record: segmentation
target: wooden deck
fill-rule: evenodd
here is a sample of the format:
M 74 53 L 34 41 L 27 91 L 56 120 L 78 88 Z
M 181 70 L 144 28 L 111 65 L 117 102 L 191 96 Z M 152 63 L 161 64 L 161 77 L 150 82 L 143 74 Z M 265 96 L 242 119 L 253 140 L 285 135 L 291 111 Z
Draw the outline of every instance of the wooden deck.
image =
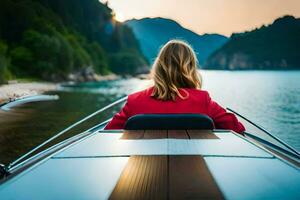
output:
M 121 139 L 161 139 L 165 138 L 184 139 L 220 139 L 210 130 L 137 130 L 127 131 L 125 130 L 122 135 Z
M 171 156 L 165 155 L 167 156 L 131 156 L 123 172 L 110 197 L 110 199 L 224 199 L 222 194 L 209 171 L 202 156 Z M 161 139 L 165 138 L 184 139 L 218 139 L 218 137 L 210 131 L 184 130 L 162 130 L 158 131 L 152 130 L 146 130 L 144 131 L 125 131 L 120 139 Z

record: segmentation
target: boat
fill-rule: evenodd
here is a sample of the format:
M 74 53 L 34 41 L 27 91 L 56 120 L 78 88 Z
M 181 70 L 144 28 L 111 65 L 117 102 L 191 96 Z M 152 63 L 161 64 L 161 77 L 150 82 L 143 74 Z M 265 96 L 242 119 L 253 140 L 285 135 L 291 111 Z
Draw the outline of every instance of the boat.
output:
M 276 143 L 249 132 L 243 136 L 230 130 L 213 129 L 211 118 L 203 115 L 177 114 L 161 115 L 139 115 L 131 117 L 127 122 L 124 130 L 103 130 L 111 118 L 81 133 L 39 152 L 38 151 L 47 144 L 84 121 L 118 104 L 125 102 L 128 97 L 124 97 L 80 120 L 60 132 L 7 166 L 1 166 L 0 198 L 4 200 L 13 199 L 88 199 L 214 199 L 300 199 L 300 156 L 299 152 L 261 127 L 252 122 L 232 109 L 228 109 L 251 123 L 257 128 L 273 139 Z

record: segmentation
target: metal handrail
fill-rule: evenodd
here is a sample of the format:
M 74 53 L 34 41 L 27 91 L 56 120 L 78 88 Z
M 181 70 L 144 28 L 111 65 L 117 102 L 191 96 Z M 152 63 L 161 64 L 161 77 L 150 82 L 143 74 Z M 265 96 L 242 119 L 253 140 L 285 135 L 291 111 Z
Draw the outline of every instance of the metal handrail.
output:
M 300 153 L 295 149 L 286 143 L 284 142 L 280 139 L 272 134 L 268 131 L 262 127 L 256 124 L 248 119 L 237 112 L 229 108 L 226 109 L 232 112 L 248 122 L 265 133 L 272 138 L 287 148 L 293 152 L 297 155 L 300 156 Z
M 9 164 L 8 168 L 10 168 L 20 161 L 22 160 L 45 145 L 52 141 L 58 137 L 62 135 L 71 129 L 85 121 L 98 114 L 120 103 L 122 103 L 126 101 L 127 100 L 127 96 L 125 96 L 102 108 L 87 116 L 73 124 L 69 126 L 44 142 L 39 145 L 28 152 Z
M 268 141 L 262 138 L 250 133 L 245 131 L 244 134 L 249 137 L 264 144 L 265 145 L 266 145 L 287 155 L 294 158 L 295 159 L 300 159 L 300 156 L 299 156 L 296 154 L 279 146 Z
M 48 148 L 26 159 L 10 168 L 8 172 L 11 173 L 11 171 L 21 166 L 38 157 L 46 152 L 55 148 L 69 141 L 70 141 L 76 137 L 83 135 L 87 133 L 96 131 L 97 130 L 101 127 L 107 124 L 113 118 L 110 118 L 104 121 L 99 124 L 98 124 L 87 130 L 74 136 L 63 141 Z

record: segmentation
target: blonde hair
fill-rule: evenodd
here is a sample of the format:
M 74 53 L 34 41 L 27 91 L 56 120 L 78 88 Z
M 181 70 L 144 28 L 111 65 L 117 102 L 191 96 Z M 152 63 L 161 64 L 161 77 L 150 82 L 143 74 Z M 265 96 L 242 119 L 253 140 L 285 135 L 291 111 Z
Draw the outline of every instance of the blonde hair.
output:
M 197 73 L 198 62 L 194 51 L 190 45 L 183 41 L 179 40 L 169 40 L 161 49 L 153 65 L 152 70 L 152 76 L 154 83 L 154 87 L 153 91 L 151 95 L 157 99 L 162 100 L 171 100 L 175 101 L 177 96 L 183 99 L 188 98 L 188 94 L 185 90 L 180 88 L 190 88 L 201 89 L 201 79 L 200 74 Z M 181 89 L 186 95 L 184 97 L 180 92 Z

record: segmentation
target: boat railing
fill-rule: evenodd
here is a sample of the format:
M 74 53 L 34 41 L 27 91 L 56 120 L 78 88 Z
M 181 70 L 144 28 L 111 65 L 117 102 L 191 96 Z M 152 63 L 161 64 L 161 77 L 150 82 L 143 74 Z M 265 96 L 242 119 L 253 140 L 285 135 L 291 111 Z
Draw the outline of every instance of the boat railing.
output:
M 28 157 L 38 150 L 45 146 L 47 144 L 48 144 L 55 139 L 59 137 L 68 131 L 72 129 L 82 123 L 98 114 L 103 112 L 113 107 L 114 106 L 124 102 L 127 100 L 127 96 L 125 96 L 102 108 L 85 117 L 69 126 L 56 134 L 42 143 L 23 155 L 14 161 L 9 164 L 7 168 L 8 170 L 17 164 L 21 161 Z M 86 131 L 84 132 L 89 132 L 93 130 L 97 130 L 95 129 L 108 122 L 108 120 L 105 121 L 97 125 Z
M 78 139 L 82 138 L 89 133 L 92 133 L 104 127 L 112 118 L 110 118 L 100 123 L 85 131 L 71 137 L 56 144 L 40 152 L 33 155 L 26 159 L 25 159 L 21 162 L 19 162 L 10 168 L 9 169 L 8 173 L 10 173 L 32 161 L 33 161 L 46 154 L 46 153 L 56 149 L 61 146 L 71 141 L 78 141 Z M 4 167 L 5 169 L 5 166 L 1 166 Z
M 300 153 L 295 149 L 279 138 L 275 136 L 267 130 L 261 126 L 253 122 L 246 117 L 234 110 L 230 108 L 227 108 L 227 110 L 235 114 L 243 119 L 266 134 L 289 150 L 285 150 L 279 146 L 260 137 L 247 132 L 245 132 L 245 135 L 250 137 L 261 142 L 271 146 L 274 147 L 282 152 L 282 151 L 289 155 L 298 158 L 296 159 L 300 159 Z

